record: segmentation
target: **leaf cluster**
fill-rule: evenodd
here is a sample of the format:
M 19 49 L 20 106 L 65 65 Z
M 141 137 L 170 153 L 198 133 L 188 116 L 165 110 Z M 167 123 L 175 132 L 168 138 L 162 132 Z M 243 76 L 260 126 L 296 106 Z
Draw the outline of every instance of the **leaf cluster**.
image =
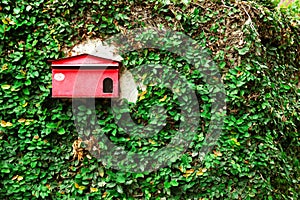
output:
M 253 199 L 298 199 L 300 191 L 300 178 L 299 160 L 300 140 L 299 135 L 300 121 L 299 86 L 300 40 L 299 7 L 293 6 L 283 12 L 275 8 L 270 1 L 247 2 L 243 1 L 174 1 L 168 0 L 128 1 L 57 0 L 43 1 L 2 0 L 0 4 L 0 126 L 0 199 L 74 199 L 78 198 L 117 199 Z M 63 57 L 62 49 L 70 47 L 88 38 L 99 38 L 104 39 L 117 33 L 123 33 L 134 28 L 150 25 L 182 32 L 197 41 L 199 45 L 206 48 L 220 71 L 226 91 L 227 110 L 221 137 L 208 155 L 200 162 L 198 154 L 208 133 L 208 129 L 211 118 L 211 91 L 202 74 L 184 59 L 167 51 L 151 49 L 130 52 L 124 55 L 123 66 L 129 69 L 137 68 L 141 65 L 151 63 L 169 66 L 177 71 L 187 79 L 191 88 L 195 91 L 199 105 L 201 123 L 187 151 L 180 157 L 167 166 L 156 171 L 147 173 L 132 173 L 115 170 L 91 156 L 87 150 L 82 153 L 82 159 L 74 159 L 72 145 L 78 138 L 78 133 L 74 124 L 75 117 L 72 111 L 72 104 L 69 100 L 51 98 L 51 70 L 47 60 Z M 108 100 L 100 99 L 96 100 L 96 119 L 92 118 L 93 112 L 88 108 L 80 107 L 77 114 L 82 122 L 87 121 L 96 123 L 102 127 L 106 135 L 114 144 L 124 146 L 126 150 L 134 152 L 154 152 L 169 143 L 177 131 L 182 117 L 180 104 L 177 97 L 168 88 L 150 85 L 145 92 L 140 90 L 138 102 L 134 104 L 128 104 L 128 110 L 122 110 L 115 116 Z M 115 124 L 115 118 L 120 119 L 128 111 L 135 123 L 142 126 L 151 123 L 158 125 L 167 124 L 159 133 L 149 138 L 132 137 Z M 158 104 L 165 112 L 166 118 L 157 118 L 150 108 Z

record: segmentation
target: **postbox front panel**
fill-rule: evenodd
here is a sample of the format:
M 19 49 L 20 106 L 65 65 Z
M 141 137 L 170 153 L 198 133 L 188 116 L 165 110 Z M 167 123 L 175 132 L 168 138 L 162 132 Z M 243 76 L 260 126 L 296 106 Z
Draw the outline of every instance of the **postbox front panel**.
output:
M 119 76 L 119 69 L 57 69 L 52 69 L 52 97 L 69 98 L 85 98 L 83 97 L 110 98 L 119 97 L 119 86 L 118 82 Z

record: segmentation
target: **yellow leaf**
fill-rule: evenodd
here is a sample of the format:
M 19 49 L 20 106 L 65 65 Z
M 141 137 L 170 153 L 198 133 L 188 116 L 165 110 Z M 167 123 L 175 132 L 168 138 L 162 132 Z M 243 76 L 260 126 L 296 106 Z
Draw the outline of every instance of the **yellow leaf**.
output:
M 26 119 L 22 118 L 17 121 L 20 123 L 22 123 L 26 121 Z
M 216 157 L 219 156 L 219 157 L 222 156 L 222 153 L 218 151 L 216 151 L 214 150 L 213 152 Z
M 14 175 L 16 176 L 13 176 L 12 180 L 16 180 L 18 177 L 18 175 Z
M 193 169 L 186 170 L 186 173 L 182 175 L 185 177 L 187 177 L 191 175 L 194 171 L 194 169 Z
M 75 188 L 79 188 L 80 187 L 79 184 L 75 183 L 74 182 Z
M 2 69 L 3 71 L 8 69 L 7 64 L 4 64 L 2 67 Z
M 32 122 L 35 120 L 31 119 L 26 119 L 25 124 L 26 125 L 30 125 L 31 123 Z
M 12 123 L 10 122 L 6 122 L 3 120 L 2 119 L 0 125 L 3 127 L 12 126 Z
M 34 139 L 38 140 L 36 139 L 39 139 L 39 137 L 40 136 L 36 135 L 35 134 Z
M 6 122 L 3 120 L 1 120 L 1 125 L 2 127 L 6 127 Z
M 26 71 L 22 70 L 19 71 L 24 75 L 26 75 Z
M 106 197 L 108 193 L 106 192 L 104 192 L 102 196 L 102 198 L 105 198 Z
M 147 92 L 147 90 L 143 91 L 141 91 L 143 92 L 138 95 L 140 97 L 139 100 L 141 100 L 145 99 L 145 95 Z
M 22 176 L 18 176 L 17 179 L 19 181 L 23 180 L 23 177 Z
M 80 190 L 84 190 L 85 188 L 85 186 L 79 186 L 78 190 L 79 189 Z
M 17 89 L 13 87 L 12 86 L 11 91 L 15 92 L 13 91 L 19 91 L 21 89 L 19 88 Z
M 162 99 L 159 100 L 159 102 L 162 102 L 166 100 L 167 96 L 166 94 Z
M 11 126 L 14 125 L 10 122 L 7 122 L 6 125 L 7 126 Z
M 99 190 L 96 188 L 90 188 L 90 191 L 93 192 L 97 192 Z
M 142 100 L 145 99 L 145 96 L 141 96 L 139 99 L 140 102 Z
M 12 86 L 10 85 L 6 85 L 8 84 L 4 85 L 1 85 L 1 88 L 5 90 L 6 89 L 8 89 Z
M 9 24 L 13 25 L 17 24 L 13 21 L 9 21 Z
M 150 139 L 147 141 L 153 145 L 157 143 L 156 142 Z
M 185 173 L 189 173 L 190 174 L 194 172 L 194 169 L 190 169 L 185 171 L 187 172 Z
M 242 75 L 244 73 L 239 71 L 238 70 L 237 77 L 238 77 Z
M 231 138 L 231 140 L 235 142 L 236 145 L 240 146 L 240 144 L 237 140 L 236 138 Z
M 102 167 L 100 168 L 99 169 L 99 174 L 102 178 L 104 175 L 104 171 Z
M 205 174 L 203 173 L 207 171 L 207 169 L 205 168 L 199 168 L 197 173 L 195 174 L 198 176 Z
M 25 102 L 22 106 L 22 107 L 26 107 L 28 104 L 28 102 Z
M 4 17 L 2 20 L 3 24 L 8 24 L 9 23 Z
M 181 167 L 180 165 L 178 169 L 182 172 L 184 172 L 182 165 Z
M 196 176 L 198 176 L 203 175 L 203 172 L 202 171 L 198 171 L 196 174 Z
M 192 174 L 183 174 L 183 177 L 187 178 L 188 177 Z

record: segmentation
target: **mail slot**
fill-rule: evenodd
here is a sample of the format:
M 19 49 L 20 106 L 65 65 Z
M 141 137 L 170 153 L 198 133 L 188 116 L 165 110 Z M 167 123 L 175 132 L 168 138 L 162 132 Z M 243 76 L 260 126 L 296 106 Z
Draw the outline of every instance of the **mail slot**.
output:
M 119 97 L 119 71 L 120 63 L 117 61 L 99 57 L 97 56 L 86 54 L 75 56 L 51 61 L 52 71 L 52 97 L 57 98 L 114 98 Z

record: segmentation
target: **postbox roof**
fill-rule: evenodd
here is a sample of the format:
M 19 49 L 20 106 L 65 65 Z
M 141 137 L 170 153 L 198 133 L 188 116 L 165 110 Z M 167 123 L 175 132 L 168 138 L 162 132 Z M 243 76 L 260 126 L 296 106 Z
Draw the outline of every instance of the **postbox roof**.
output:
M 119 66 L 119 62 L 115 60 L 99 57 L 94 55 L 86 54 L 80 54 L 82 55 L 73 56 L 65 58 L 54 60 L 52 60 L 48 61 L 52 63 L 52 66 Z

